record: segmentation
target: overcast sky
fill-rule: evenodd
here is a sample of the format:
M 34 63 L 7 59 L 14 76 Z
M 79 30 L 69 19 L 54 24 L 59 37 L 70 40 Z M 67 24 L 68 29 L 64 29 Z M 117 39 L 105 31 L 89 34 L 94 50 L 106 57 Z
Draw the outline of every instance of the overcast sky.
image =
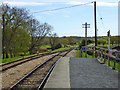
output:
M 86 22 L 87 22 L 90 24 L 90 28 L 88 30 L 88 36 L 94 36 L 94 19 L 93 15 L 94 15 L 93 11 L 94 7 L 93 8 L 93 3 L 91 3 L 88 2 L 92 2 L 92 0 L 0 0 L 1 2 L 6 3 L 7 3 L 11 6 L 15 6 L 21 8 L 25 8 L 29 10 L 31 15 L 42 23 L 46 22 L 53 26 L 54 30 L 53 32 L 55 32 L 60 36 L 85 36 L 84 32 L 84 28 L 82 28 L 82 24 Z M 97 6 L 97 20 L 98 36 L 106 36 L 108 30 L 111 30 L 111 35 L 118 35 L 118 0 L 96 0 Z M 53 9 L 59 8 L 72 6 L 73 5 L 80 5 L 82 6 L 72 7 L 74 8 L 69 8 L 53 11 L 41 12 L 41 11 Z M 85 4 L 83 3 L 90 3 L 89 4 L 83 5 L 80 4 Z

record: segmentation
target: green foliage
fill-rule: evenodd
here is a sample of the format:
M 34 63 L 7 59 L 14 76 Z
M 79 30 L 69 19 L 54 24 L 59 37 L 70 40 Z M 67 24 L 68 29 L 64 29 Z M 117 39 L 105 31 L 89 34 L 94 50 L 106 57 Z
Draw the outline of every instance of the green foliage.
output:
M 115 65 L 116 70 L 120 72 L 120 67 L 119 69 L 120 63 L 116 63 L 116 67 Z M 110 67 L 114 68 L 113 67 L 114 65 L 114 61 L 110 61 Z M 105 59 L 105 64 L 109 65 L 108 64 L 108 59 Z
M 94 40 L 90 39 L 88 39 L 87 41 L 87 45 L 88 44 L 94 43 Z
M 79 58 L 79 50 L 77 50 L 76 57 Z M 82 52 L 82 58 L 86 58 L 85 56 L 85 52 Z M 91 55 L 87 54 L 87 58 L 94 58 L 91 56 Z
M 85 39 L 83 39 L 80 44 L 80 46 L 85 46 Z
M 23 52 L 25 53 L 20 55 L 24 55 L 29 51 L 32 52 L 32 49 L 40 47 L 40 45 L 44 44 L 43 43 L 43 40 L 46 35 L 50 32 L 52 28 L 49 24 L 45 23 L 40 23 L 30 15 L 29 14 L 27 10 L 25 9 L 23 9 L 15 7 L 9 7 L 8 5 L 4 5 L 3 3 L 2 8 L 2 15 L 3 15 L 0 19 L 2 22 L 3 30 L 1 30 L 5 33 L 3 33 L 3 37 L 4 39 L 2 43 L 3 43 L 2 49 L 3 51 L 3 59 L 6 58 L 7 58 L 19 56 L 21 52 Z M 10 53 L 10 57 L 9 55 Z M 6 57 L 5 56 L 6 54 Z
M 112 45 L 116 44 L 120 44 L 120 36 L 111 36 L 110 39 Z
M 64 48 L 55 49 L 54 51 L 51 52 L 59 51 L 63 51 L 64 50 L 71 49 L 68 47 L 66 47 Z
M 103 46 L 109 42 L 105 39 L 99 39 L 97 40 L 98 44 L 102 44 Z
M 52 50 L 58 49 L 62 47 L 62 45 L 60 43 L 58 44 L 53 47 L 52 46 Z
M 116 67 L 115 67 L 118 72 L 120 72 L 120 63 L 117 63 L 116 61 Z M 112 59 L 110 62 L 110 67 L 113 67 L 114 65 L 114 61 Z M 77 50 L 76 57 L 79 58 L 79 50 Z M 108 59 L 105 59 L 105 64 L 109 65 L 108 64 Z M 92 56 L 87 54 L 87 58 L 92 58 Z M 81 53 L 83 54 L 83 58 L 85 58 L 85 52 Z M 94 56 L 95 56 L 95 55 L 94 54 Z
M 44 45 L 40 46 L 40 48 L 51 48 L 51 46 L 49 45 Z

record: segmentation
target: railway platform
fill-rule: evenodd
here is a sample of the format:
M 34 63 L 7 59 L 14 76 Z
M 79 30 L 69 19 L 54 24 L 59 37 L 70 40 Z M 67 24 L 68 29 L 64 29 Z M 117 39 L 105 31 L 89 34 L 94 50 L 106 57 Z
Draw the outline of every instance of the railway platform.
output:
M 80 58 L 66 57 L 62 57 L 64 58 L 60 58 L 60 59 L 53 70 L 48 79 L 44 87 L 44 89 L 49 88 L 82 88 L 80 89 L 90 88 L 95 89 L 99 88 L 103 90 L 109 89 L 111 88 L 113 90 L 118 90 L 119 85 L 120 83 L 118 83 L 120 78 L 118 78 L 118 72 L 114 70 L 113 70 L 109 67 L 107 65 L 101 64 L 94 58 Z
M 69 63 L 70 57 L 64 57 L 60 58 L 60 59 L 57 63 L 55 67 L 51 73 L 51 74 L 48 79 L 46 84 L 45 84 L 44 88 L 70 88 L 70 75 L 69 71 L 70 73 L 69 68 Z

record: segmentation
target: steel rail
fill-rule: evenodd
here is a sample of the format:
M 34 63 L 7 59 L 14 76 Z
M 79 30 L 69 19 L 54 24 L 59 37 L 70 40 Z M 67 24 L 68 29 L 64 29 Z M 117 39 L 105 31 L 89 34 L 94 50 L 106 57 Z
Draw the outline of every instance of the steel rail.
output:
M 40 67 L 42 66 L 47 62 L 52 59 L 56 56 L 60 54 L 59 52 L 58 54 L 53 56 L 47 60 L 43 62 L 43 63 L 39 65 L 31 71 L 21 79 L 16 83 L 9 88 L 8 90 L 9 90 L 13 89 L 16 85 L 23 81 L 25 78 L 29 76 Z
M 9 66 L 5 68 L 2 68 L 2 70 L 0 70 L 0 72 L 3 71 L 4 71 L 16 66 L 29 61 L 39 58 L 44 56 L 53 54 L 61 52 L 68 51 L 66 50 L 62 51 L 59 51 L 50 53 L 42 54 L 38 56 L 37 54 L 37 56 L 33 56 L 22 59 L 20 59 L 7 63 L 1 66 L 6 66 L 12 64 L 12 63 L 16 63 L 16 64 Z M 28 60 L 25 60 L 26 59 Z M 24 60 L 26 61 L 23 61 Z M 19 63 L 19 61 L 20 61 L 20 62 Z M 17 62 L 18 62 L 18 63 L 17 64 Z
M 56 51 L 58 52 L 46 53 L 38 55 L 36 55 L 32 56 L 19 59 L 6 63 L 2 64 L 0 64 L 0 66 L 2 66 L 13 63 L 14 62 L 15 62 L 26 59 L 37 57 L 40 58 L 38 57 L 48 55 L 52 54 L 57 53 L 62 51 Z
M 22 78 L 16 83 L 9 88 L 8 90 L 12 90 L 13 89 L 21 82 L 26 78 L 28 77 L 39 68 L 49 61 L 57 56 L 59 56 L 62 52 L 69 51 L 67 53 L 66 52 L 64 56 L 63 54 L 63 57 L 70 52 L 72 49 L 68 49 L 70 50 L 61 51 L 56 55 L 53 56 L 45 61 L 41 64 L 39 65 L 35 68 Z M 47 78 L 47 75 L 48 77 L 50 72 L 51 72 L 50 70 L 48 74 L 47 72 L 47 74 L 43 80 L 41 84 L 41 86 L 42 86 L 44 82 Z M 51 66 L 53 67 L 50 69 L 51 71 L 54 66 Z M 56 63 L 58 61 L 54 62 Z M 54 64 L 54 65 L 55 65 L 55 64 Z
M 51 68 L 45 77 L 42 81 L 37 89 L 38 90 L 42 89 L 44 86 L 47 80 L 53 69 L 57 63 L 58 61 L 55 62 L 55 63 Z M 66 55 L 73 49 L 71 49 L 66 53 L 61 57 L 67 56 Z

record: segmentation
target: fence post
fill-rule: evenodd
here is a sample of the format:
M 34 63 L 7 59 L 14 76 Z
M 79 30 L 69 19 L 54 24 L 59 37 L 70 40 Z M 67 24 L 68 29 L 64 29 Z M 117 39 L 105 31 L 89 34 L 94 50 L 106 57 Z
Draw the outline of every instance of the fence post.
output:
M 120 60 L 118 63 L 118 70 L 120 73 Z
M 116 57 L 116 59 L 118 59 L 118 55 L 120 54 L 117 51 L 115 51 L 115 57 Z M 120 61 L 118 61 L 118 71 L 120 72 Z M 115 61 L 117 61 L 115 60 Z M 116 63 L 116 62 L 115 63 Z
M 102 64 L 104 62 L 103 59 L 103 49 L 101 49 L 101 58 Z
M 94 59 L 94 48 L 92 48 L 92 56 Z
M 106 59 L 107 49 L 106 51 L 105 49 L 104 58 L 104 65 L 106 61 Z
M 108 66 L 110 66 L 110 57 L 112 57 L 112 50 L 109 50 L 108 59 Z
M 81 50 L 79 50 L 79 59 L 81 56 Z
M 114 69 L 115 71 L 116 61 L 115 59 L 114 61 L 114 65 L 112 69 Z

